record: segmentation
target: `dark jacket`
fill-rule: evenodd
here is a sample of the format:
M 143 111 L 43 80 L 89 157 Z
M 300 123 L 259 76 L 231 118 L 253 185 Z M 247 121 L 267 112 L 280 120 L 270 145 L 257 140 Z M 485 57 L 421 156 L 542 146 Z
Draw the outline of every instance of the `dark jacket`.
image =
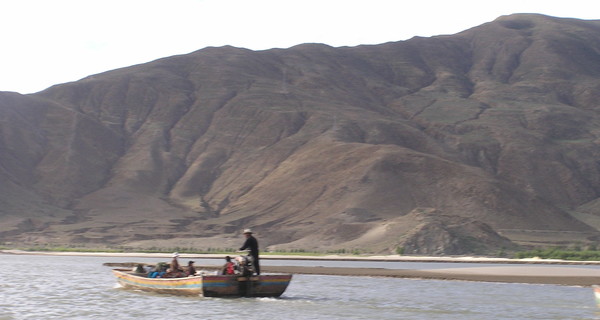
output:
M 258 258 L 259 252 L 258 245 L 258 241 L 252 235 L 248 237 L 243 245 L 239 250 L 243 250 L 250 249 L 250 255 L 256 258 Z

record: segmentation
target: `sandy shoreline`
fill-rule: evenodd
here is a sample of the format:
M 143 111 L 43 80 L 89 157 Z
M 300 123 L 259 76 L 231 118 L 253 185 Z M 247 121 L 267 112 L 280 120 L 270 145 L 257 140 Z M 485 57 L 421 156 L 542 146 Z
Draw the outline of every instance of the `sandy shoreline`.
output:
M 489 282 L 547 284 L 578 286 L 588 286 L 600 284 L 600 269 L 589 269 L 563 267 L 551 268 L 536 266 L 487 267 L 440 269 L 424 269 L 420 270 L 406 269 L 351 268 L 313 267 L 278 267 L 266 266 L 261 268 L 266 272 L 302 274 L 312 274 L 346 276 L 365 276 L 444 280 L 476 281 Z
M 378 256 L 352 257 L 335 255 L 327 256 L 288 256 L 262 255 L 261 260 L 275 259 L 280 260 L 316 260 L 339 261 L 381 261 L 422 262 L 491 263 L 512 264 L 500 266 L 462 267 L 443 269 L 396 269 L 374 268 L 320 267 L 296 266 L 262 266 L 263 272 L 275 273 L 310 274 L 346 276 L 368 276 L 425 279 L 474 281 L 565 285 L 586 286 L 600 284 L 600 262 L 594 261 L 572 261 L 529 259 L 515 259 L 472 257 L 413 257 L 392 255 L 388 256 Z M 16 254 L 70 256 L 132 257 L 166 259 L 170 258 L 171 254 L 147 253 L 49 252 L 34 252 L 15 250 L 1 250 L 5 254 Z M 224 254 L 181 254 L 181 259 L 222 259 Z M 197 261 L 197 267 L 212 270 L 218 266 L 201 265 L 201 261 Z M 583 268 L 568 265 L 598 265 L 598 268 Z M 560 264 L 560 266 L 540 266 L 540 264 Z
M 326 261 L 384 261 L 393 262 L 423 262 L 468 263 L 503 264 L 534 264 L 583 265 L 598 265 L 600 268 L 600 261 L 575 261 L 552 259 L 529 258 L 523 259 L 518 259 L 487 257 L 455 256 L 445 256 L 441 257 L 421 256 L 387 255 L 353 256 L 341 255 L 301 256 L 303 255 L 283 255 L 261 254 L 261 260 L 303 260 Z M 130 252 L 126 253 L 116 252 L 70 252 L 48 251 L 35 251 L 13 250 L 8 249 L 6 250 L 0 250 L 0 253 L 9 254 L 34 255 L 75 256 L 121 257 L 160 258 L 171 258 L 172 253 L 142 253 Z M 180 253 L 180 257 L 186 259 L 222 259 L 228 254 L 192 254 Z M 239 255 L 239 253 L 230 253 L 229 255 Z

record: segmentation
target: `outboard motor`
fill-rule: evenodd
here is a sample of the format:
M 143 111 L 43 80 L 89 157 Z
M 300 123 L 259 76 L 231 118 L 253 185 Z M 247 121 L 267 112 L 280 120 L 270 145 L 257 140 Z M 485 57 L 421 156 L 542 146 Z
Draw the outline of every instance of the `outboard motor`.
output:
M 255 273 L 255 270 L 253 262 L 253 258 L 248 252 L 248 254 L 244 256 L 240 256 L 236 258 L 237 266 L 241 276 L 249 277 L 250 276 Z

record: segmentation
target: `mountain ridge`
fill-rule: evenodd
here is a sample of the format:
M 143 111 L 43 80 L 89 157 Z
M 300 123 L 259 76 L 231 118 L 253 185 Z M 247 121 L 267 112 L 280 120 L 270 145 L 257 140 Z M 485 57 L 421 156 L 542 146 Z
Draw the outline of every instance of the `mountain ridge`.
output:
M 140 247 L 170 246 L 235 247 L 240 230 L 250 226 L 258 232 L 263 248 L 321 250 L 358 249 L 373 252 L 393 252 L 401 248 L 407 253 L 432 254 L 490 253 L 509 247 L 578 243 L 595 244 L 599 232 L 589 218 L 598 215 L 594 200 L 599 197 L 600 169 L 595 160 L 599 156 L 597 99 L 600 94 L 600 22 L 517 13 L 455 34 L 374 45 L 336 48 L 319 44 L 304 44 L 285 49 L 255 51 L 231 47 L 210 48 L 99 74 L 29 95 L 0 93 L 0 110 L 3 121 L 0 151 L 3 178 L 0 239 L 26 243 L 70 243 Z M 585 204 L 585 220 L 578 210 Z

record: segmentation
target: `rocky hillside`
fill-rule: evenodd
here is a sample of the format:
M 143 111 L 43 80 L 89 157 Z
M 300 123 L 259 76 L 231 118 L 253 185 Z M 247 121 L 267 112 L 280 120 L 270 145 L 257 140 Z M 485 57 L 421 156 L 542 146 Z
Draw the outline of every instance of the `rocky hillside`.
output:
M 520 14 L 504 17 L 458 34 L 367 46 L 335 48 L 319 44 L 305 44 L 287 49 L 255 51 L 231 47 L 210 48 L 96 75 L 29 95 L 0 92 L 0 241 L 31 244 L 86 244 L 95 246 L 237 248 L 241 242 L 240 229 L 253 227 L 263 249 L 348 250 L 426 254 L 493 253 L 521 246 L 544 245 L 593 244 L 600 239 L 600 22 Z

